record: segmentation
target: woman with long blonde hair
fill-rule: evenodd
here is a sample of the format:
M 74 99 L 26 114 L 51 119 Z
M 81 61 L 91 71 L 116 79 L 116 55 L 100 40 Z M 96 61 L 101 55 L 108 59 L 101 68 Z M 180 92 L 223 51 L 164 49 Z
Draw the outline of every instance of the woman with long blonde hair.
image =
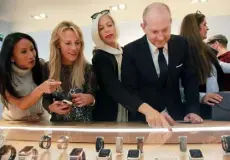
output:
M 96 87 L 96 83 L 92 68 L 90 64 L 86 60 L 83 53 L 84 47 L 83 35 L 79 27 L 73 23 L 68 21 L 63 21 L 57 25 L 52 34 L 50 44 L 50 60 L 44 66 L 44 74 L 47 79 L 52 79 L 59 80 L 63 83 L 57 90 L 56 92 L 51 95 L 44 96 L 43 105 L 48 111 L 52 114 L 51 121 L 91 121 L 91 117 L 92 107 L 95 102 L 93 94 Z M 68 103 L 63 103 L 62 99 L 68 99 Z M 57 95 L 61 96 L 65 98 L 59 99 Z

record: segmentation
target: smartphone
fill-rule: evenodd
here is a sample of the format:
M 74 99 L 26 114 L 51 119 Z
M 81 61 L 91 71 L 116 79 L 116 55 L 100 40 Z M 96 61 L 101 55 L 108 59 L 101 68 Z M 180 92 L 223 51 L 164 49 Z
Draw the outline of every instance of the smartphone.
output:
M 141 154 L 139 149 L 129 149 L 128 152 L 127 156 L 127 160 L 140 160 L 140 156 Z
M 189 156 L 190 160 L 203 160 L 204 158 L 202 153 L 200 149 L 189 149 Z
M 67 97 L 64 93 L 60 92 L 55 92 L 53 93 L 52 94 L 52 98 L 56 101 L 61 101 L 69 105 L 72 105 L 73 104 L 70 98 L 67 98 Z
M 192 124 L 192 122 L 190 121 L 186 121 L 180 120 L 175 122 L 178 122 L 176 123 L 187 124 Z

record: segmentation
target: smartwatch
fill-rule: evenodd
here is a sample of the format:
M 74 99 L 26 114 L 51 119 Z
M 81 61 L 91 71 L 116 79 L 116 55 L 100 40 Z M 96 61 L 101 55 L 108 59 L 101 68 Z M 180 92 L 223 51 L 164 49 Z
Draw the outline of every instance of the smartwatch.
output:
M 204 158 L 202 153 L 200 149 L 189 149 L 189 156 L 190 160 L 203 160 Z
M 97 158 L 97 160 L 112 160 L 112 153 L 111 149 L 106 149 L 102 148 L 99 152 Z
M 127 156 L 127 160 L 140 160 L 140 157 L 141 153 L 139 149 L 129 149 L 128 152 Z
M 84 151 L 83 148 L 75 148 L 71 151 L 70 156 L 70 160 L 86 160 L 86 156 Z

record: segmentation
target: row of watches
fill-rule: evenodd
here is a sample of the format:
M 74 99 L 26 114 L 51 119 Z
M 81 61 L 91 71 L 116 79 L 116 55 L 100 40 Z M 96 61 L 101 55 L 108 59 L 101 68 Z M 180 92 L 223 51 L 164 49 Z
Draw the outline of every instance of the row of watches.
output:
M 111 149 L 108 149 L 104 148 L 105 144 L 104 141 L 104 137 L 99 136 L 101 137 L 96 137 L 96 142 L 95 144 L 96 152 L 98 152 L 97 159 L 100 160 L 100 159 L 107 160 L 112 160 L 112 153 Z M 0 158 L 5 155 L 10 151 L 11 153 L 9 158 L 7 159 L 11 160 L 15 160 L 17 153 L 16 148 L 11 145 L 5 145 L 5 143 L 6 139 L 4 135 L 1 135 L 0 140 L 1 144 L 0 151 Z M 129 160 L 139 160 L 140 158 L 141 153 L 143 153 L 143 151 L 144 137 L 137 137 L 137 149 L 131 149 L 128 151 L 127 158 Z M 38 150 L 33 146 L 25 146 L 24 148 L 20 150 L 18 154 L 19 160 L 23 160 L 27 158 L 25 157 L 31 156 L 31 160 L 37 160 L 38 156 Z M 74 148 L 70 153 L 70 160 L 86 160 L 86 155 L 83 149 L 84 148 Z M 51 135 L 43 135 L 40 140 L 39 143 L 39 148 L 48 150 L 51 146 L 52 142 L 52 138 Z M 69 138 L 68 136 L 60 136 L 57 142 L 57 148 L 59 149 L 63 149 L 63 150 L 68 148 Z M 123 137 L 116 137 L 116 153 L 118 154 L 122 154 L 123 152 Z
M 104 137 L 100 136 L 95 138 L 96 140 L 95 147 L 97 153 L 98 151 L 97 160 L 112 160 L 112 153 L 111 149 L 106 149 L 105 146 Z M 127 159 L 128 160 L 139 160 L 142 153 L 143 153 L 144 141 L 144 137 L 136 137 L 137 148 L 128 150 Z M 5 143 L 6 139 L 4 135 L 1 135 L 0 138 L 0 160 L 3 155 L 5 155 L 9 152 L 11 152 L 10 157 L 7 159 L 11 160 L 14 160 L 17 154 L 16 148 L 11 145 L 5 145 Z M 26 146 L 21 150 L 20 150 L 18 154 L 19 160 L 22 160 L 31 155 L 32 156 L 31 160 L 37 160 L 38 156 L 38 152 L 37 149 L 32 146 Z M 86 160 L 86 155 L 83 149 L 84 148 L 74 148 L 70 153 L 70 160 Z M 51 147 L 52 137 L 49 135 L 43 135 L 40 140 L 39 143 L 39 147 L 42 149 L 48 149 Z M 66 149 L 68 148 L 69 138 L 68 136 L 60 136 L 57 142 L 57 148 L 60 149 Z M 222 135 L 224 136 L 221 136 L 222 147 L 223 149 L 226 153 L 230 153 L 230 136 L 226 135 Z M 187 152 L 187 137 L 185 136 L 179 136 L 179 147 L 181 152 Z M 116 153 L 119 154 L 123 154 L 123 137 L 116 137 Z M 197 149 L 192 149 L 188 151 L 190 152 L 194 155 L 200 154 L 202 155 L 201 151 Z

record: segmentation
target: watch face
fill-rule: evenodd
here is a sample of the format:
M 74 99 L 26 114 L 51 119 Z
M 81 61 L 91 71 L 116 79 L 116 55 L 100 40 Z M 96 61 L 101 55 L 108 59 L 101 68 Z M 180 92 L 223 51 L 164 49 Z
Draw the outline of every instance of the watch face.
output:
M 101 149 L 98 156 L 101 157 L 108 157 L 110 155 L 111 151 L 110 149 Z
M 81 148 L 75 148 L 71 151 L 70 156 L 78 156 L 82 153 L 83 149 Z
M 24 156 L 29 155 L 34 147 L 32 146 L 26 146 L 20 151 L 19 152 L 19 156 Z
M 189 151 L 192 158 L 202 158 L 203 156 L 201 150 L 197 149 L 190 149 Z
M 140 151 L 136 149 L 134 150 L 129 150 L 128 153 L 127 157 L 130 158 L 138 158 L 140 155 Z

